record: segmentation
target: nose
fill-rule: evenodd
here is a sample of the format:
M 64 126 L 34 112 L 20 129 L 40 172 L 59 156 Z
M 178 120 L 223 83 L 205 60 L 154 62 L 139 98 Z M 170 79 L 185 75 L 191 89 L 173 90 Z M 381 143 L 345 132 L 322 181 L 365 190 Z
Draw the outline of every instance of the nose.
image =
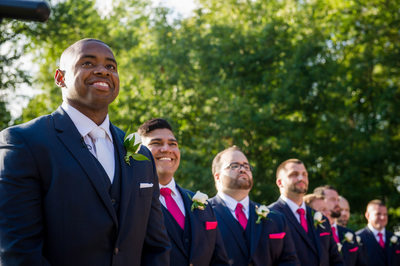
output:
M 160 147 L 160 151 L 162 152 L 166 152 L 170 150 L 169 148 L 170 148 L 168 144 L 166 143 L 164 144 Z
M 104 66 L 102 64 L 98 64 L 96 68 L 95 68 L 93 73 L 96 75 L 101 76 L 109 76 L 110 74 L 109 70 Z

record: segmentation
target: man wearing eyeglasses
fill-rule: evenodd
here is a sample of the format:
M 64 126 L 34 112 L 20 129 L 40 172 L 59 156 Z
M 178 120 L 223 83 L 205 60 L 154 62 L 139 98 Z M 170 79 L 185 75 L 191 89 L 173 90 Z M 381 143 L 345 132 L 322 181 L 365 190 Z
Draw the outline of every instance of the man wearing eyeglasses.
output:
M 252 168 L 243 152 L 238 147 L 234 146 L 224 150 L 217 154 L 212 163 L 212 171 L 218 193 L 210 202 L 215 212 L 228 256 L 230 264 L 239 266 L 244 265 L 298 265 L 298 261 L 289 228 L 283 215 L 276 212 L 269 212 L 266 206 L 262 206 L 250 200 L 248 195 L 253 185 Z

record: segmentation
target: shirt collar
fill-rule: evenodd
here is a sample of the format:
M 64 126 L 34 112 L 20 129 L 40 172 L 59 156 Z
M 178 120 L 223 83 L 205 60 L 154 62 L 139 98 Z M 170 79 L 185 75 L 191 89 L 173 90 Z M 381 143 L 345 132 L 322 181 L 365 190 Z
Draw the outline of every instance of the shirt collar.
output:
M 88 117 L 75 108 L 70 105 L 66 102 L 64 101 L 61 106 L 71 119 L 81 135 L 83 137 L 90 133 L 96 126 L 97 128 L 97 124 L 95 123 Z M 108 137 L 111 142 L 113 142 L 111 133 L 110 128 L 109 116 L 108 113 L 102 124 L 99 125 L 99 127 L 103 128 L 107 134 Z
M 235 211 L 236 207 L 237 204 L 240 203 L 243 205 L 243 211 L 246 212 L 249 208 L 249 196 L 246 196 L 243 200 L 239 201 L 236 200 L 230 196 L 220 191 L 218 191 L 217 195 L 221 197 L 225 203 L 228 208 L 232 211 Z
M 370 224 L 368 224 L 368 227 L 374 235 L 374 237 L 375 235 L 376 237 L 379 232 L 382 233 L 383 236 L 385 236 L 385 228 L 384 228 L 381 230 L 380 231 L 376 229 Z
M 300 208 L 304 209 L 304 210 L 306 214 L 306 206 L 303 200 L 302 204 L 299 207 L 295 202 L 288 198 L 283 195 L 282 195 L 280 196 L 283 201 L 285 201 L 293 213 L 297 213 L 297 210 Z
M 165 185 L 159 184 L 160 189 L 163 188 L 167 188 L 171 189 L 171 190 L 173 194 L 173 195 L 177 195 L 179 192 L 176 186 L 176 183 L 173 176 L 171 180 L 167 185 Z

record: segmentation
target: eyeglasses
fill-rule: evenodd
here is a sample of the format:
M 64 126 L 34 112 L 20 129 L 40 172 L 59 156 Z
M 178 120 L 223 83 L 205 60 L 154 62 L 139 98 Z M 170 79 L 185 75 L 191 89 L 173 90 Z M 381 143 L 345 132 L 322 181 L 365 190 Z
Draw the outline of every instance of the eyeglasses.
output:
M 241 164 L 236 162 L 232 162 L 234 163 L 231 163 L 225 167 L 223 168 L 227 169 L 228 168 L 232 170 L 240 170 L 240 169 L 242 166 L 245 171 L 253 171 L 253 167 L 249 164 L 247 163 Z

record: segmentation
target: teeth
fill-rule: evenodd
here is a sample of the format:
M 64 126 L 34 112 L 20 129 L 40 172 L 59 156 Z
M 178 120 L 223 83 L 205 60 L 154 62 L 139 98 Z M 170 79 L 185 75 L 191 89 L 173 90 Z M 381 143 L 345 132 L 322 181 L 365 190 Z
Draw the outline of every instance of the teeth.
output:
M 95 82 L 94 85 L 104 86 L 105 87 L 109 87 L 109 85 L 107 83 L 103 82 Z
M 157 159 L 159 160 L 166 161 L 171 161 L 172 159 L 171 158 L 163 157 L 161 158 Z

